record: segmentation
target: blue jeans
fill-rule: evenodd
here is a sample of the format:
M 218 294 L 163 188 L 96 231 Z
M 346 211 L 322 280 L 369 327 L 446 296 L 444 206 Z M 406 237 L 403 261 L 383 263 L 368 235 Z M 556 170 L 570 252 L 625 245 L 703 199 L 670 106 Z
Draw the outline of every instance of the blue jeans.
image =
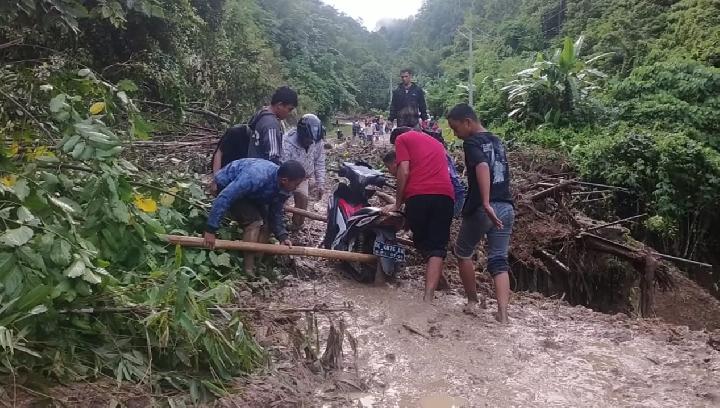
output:
M 493 276 L 509 271 L 508 253 L 515 213 L 512 204 L 504 202 L 492 202 L 491 204 L 497 216 L 503 223 L 503 229 L 498 229 L 485 213 L 484 209 L 480 208 L 470 215 L 464 215 L 455 247 L 455 255 L 460 259 L 471 259 L 476 247 L 483 238 L 487 237 L 486 243 L 487 267 L 489 273 Z

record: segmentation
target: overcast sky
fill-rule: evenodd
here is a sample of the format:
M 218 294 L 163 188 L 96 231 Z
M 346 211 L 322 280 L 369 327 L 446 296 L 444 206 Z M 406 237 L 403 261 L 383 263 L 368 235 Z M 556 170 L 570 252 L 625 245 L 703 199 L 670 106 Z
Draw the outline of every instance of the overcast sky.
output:
M 378 21 L 385 19 L 391 18 L 395 19 L 408 17 L 417 13 L 422 5 L 423 0 L 328 0 L 321 0 L 325 3 L 331 5 L 340 11 L 356 19 L 361 19 L 365 25 L 369 30 L 375 30 Z

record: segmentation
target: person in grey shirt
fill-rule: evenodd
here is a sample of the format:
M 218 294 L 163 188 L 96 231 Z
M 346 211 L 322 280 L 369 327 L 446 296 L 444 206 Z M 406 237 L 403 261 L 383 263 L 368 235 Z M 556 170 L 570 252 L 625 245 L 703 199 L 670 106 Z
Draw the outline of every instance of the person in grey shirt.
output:
M 254 125 L 253 128 L 254 132 L 248 148 L 248 158 L 260 158 L 271 161 L 279 165 L 282 161 L 283 143 L 283 128 L 280 121 L 286 119 L 290 114 L 298 105 L 298 94 L 286 85 L 277 89 L 273 95 L 271 101 L 271 105 L 263 108 L 257 112 L 251 121 Z
M 313 178 L 318 201 L 322 198 L 324 192 L 326 176 L 326 155 L 324 145 L 325 130 L 319 118 L 313 114 L 306 114 L 300 120 L 296 128 L 285 134 L 285 145 L 283 151 L 283 162 L 293 160 L 303 164 L 307 177 L 294 192 L 295 207 L 300 209 L 307 210 L 309 201 L 310 179 Z M 305 217 L 296 213 L 293 217 L 292 230 L 301 230 Z

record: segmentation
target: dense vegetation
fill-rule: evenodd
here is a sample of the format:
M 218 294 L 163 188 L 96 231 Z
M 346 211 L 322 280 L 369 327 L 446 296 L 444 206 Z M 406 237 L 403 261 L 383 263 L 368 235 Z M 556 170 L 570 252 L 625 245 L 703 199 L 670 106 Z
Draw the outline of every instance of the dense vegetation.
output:
M 451 105 L 468 99 L 468 77 L 475 88 L 475 105 L 485 122 L 514 143 L 537 143 L 566 152 L 582 175 L 592 180 L 629 187 L 637 196 L 617 198 L 619 214 L 646 211 L 652 215 L 637 234 L 668 252 L 720 264 L 720 240 L 710 232 L 720 229 L 720 217 L 714 207 L 720 202 L 720 6 L 716 0 L 555 0 L 428 0 L 416 17 L 389 23 L 377 33 L 368 33 L 359 23 L 316 0 L 25 0 L 0 3 L 0 283 L 0 375 L 15 377 L 32 373 L 64 381 L 105 377 L 189 390 L 195 401 L 222 392 L 227 380 L 262 363 L 264 354 L 253 342 L 242 316 L 222 308 L 232 300 L 241 259 L 237 255 L 167 247 L 155 235 L 162 232 L 200 233 L 204 219 L 203 194 L 195 174 L 152 175 L 123 160 L 123 146 L 167 128 L 167 123 L 191 120 L 188 112 L 205 109 L 242 122 L 277 86 L 286 83 L 301 91 L 301 112 L 315 111 L 326 121 L 336 112 L 383 110 L 388 106 L 388 88 L 402 66 L 413 67 L 426 90 L 432 115 L 441 116 Z M 468 32 L 474 36 L 474 72 L 468 72 Z M 158 101 L 171 109 L 157 114 L 148 110 Z
M 203 121 L 202 117 L 191 118 L 186 111 L 210 110 L 239 121 L 246 119 L 278 86 L 287 83 L 301 91 L 301 111 L 316 111 L 326 119 L 337 110 L 359 109 L 358 101 L 380 108 L 389 102 L 369 94 L 353 78 L 375 83 L 376 52 L 372 42 L 378 39 L 355 22 L 314 1 L 269 1 L 239 0 L 215 1 L 137 0 L 133 1 L 27 0 L 0 3 L 0 218 L 0 375 L 4 384 L 21 382 L 34 389 L 47 377 L 64 382 L 103 379 L 144 383 L 160 395 L 174 388 L 187 391 L 194 402 L 222 394 L 228 381 L 261 365 L 266 355 L 254 342 L 245 318 L 231 307 L 241 278 L 241 255 L 167 247 L 157 233 L 201 234 L 208 201 L 195 174 L 150 174 L 127 161 L 123 152 L 128 144 L 187 121 Z M 274 276 L 272 265 L 263 269 L 265 277 Z M 223 231 L 224 238 L 237 237 L 237 231 Z M 163 112 L 151 112 L 157 102 L 163 103 Z M 182 405 L 183 393 L 174 403 Z
M 467 101 L 469 76 L 476 91 L 474 104 L 487 124 L 513 142 L 545 145 L 568 153 L 582 175 L 593 180 L 627 187 L 638 193 L 629 204 L 626 196 L 617 202 L 620 216 L 643 210 L 652 215 L 637 234 L 661 249 L 679 256 L 697 258 L 718 265 L 720 244 L 712 231 L 720 226 L 720 219 L 714 207 L 720 197 L 720 11 L 720 2 L 709 0 L 599 0 L 540 1 L 536 0 L 427 0 L 418 16 L 388 24 L 380 31 L 387 39 L 392 52 L 401 57 L 397 64 L 415 66 L 420 72 L 420 80 L 429 92 L 429 104 L 433 114 L 440 115 L 458 101 Z M 468 31 L 474 32 L 474 72 L 468 73 Z

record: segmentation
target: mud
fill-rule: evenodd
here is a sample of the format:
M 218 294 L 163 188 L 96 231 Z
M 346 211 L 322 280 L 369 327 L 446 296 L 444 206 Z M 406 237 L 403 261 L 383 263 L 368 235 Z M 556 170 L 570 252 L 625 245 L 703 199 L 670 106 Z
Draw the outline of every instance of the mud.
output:
M 353 310 L 332 316 L 333 320 L 343 319 L 349 332 L 357 341 L 358 355 L 355 359 L 346 344 L 346 363 L 342 374 L 360 377 L 357 382 L 368 386 L 365 390 L 344 393 L 324 385 L 317 388 L 310 406 L 331 407 L 557 407 L 709 407 L 720 406 L 720 391 L 716 382 L 720 375 L 720 353 L 714 347 L 709 333 L 663 323 L 657 319 L 632 319 L 623 314 L 613 315 L 601 314 L 581 306 L 573 307 L 563 301 L 529 293 L 514 294 L 510 308 L 511 325 L 500 325 L 493 318 L 494 300 L 488 299 L 488 309 L 471 316 L 461 313 L 464 299 L 456 279 L 450 279 L 450 289 L 439 293 L 433 306 L 422 302 L 422 267 L 409 267 L 396 283 L 380 288 L 357 283 L 344 277 L 335 262 L 296 259 L 295 272 L 315 278 L 296 282 L 282 289 L 280 296 L 289 305 L 352 303 Z M 321 229 L 316 222 L 309 222 L 302 241 L 312 243 Z M 320 338 L 326 336 L 328 320 L 319 316 Z M 479 287 L 488 294 L 490 288 L 483 276 Z M 454 278 L 456 268 L 448 262 L 448 273 Z
M 433 306 L 421 303 L 419 286 L 416 282 L 404 283 L 397 287 L 375 288 L 350 282 L 331 273 L 321 284 L 301 283 L 283 291 L 283 295 L 300 303 L 324 302 L 329 303 L 353 302 L 354 310 L 344 314 L 349 331 L 358 340 L 359 356 L 356 367 L 370 389 L 363 395 L 347 395 L 349 400 L 361 407 L 516 407 L 539 406 L 566 407 L 613 407 L 719 406 L 717 380 L 720 375 L 720 353 L 709 346 L 707 334 L 661 324 L 655 321 L 630 320 L 624 315 L 611 316 L 597 313 L 583 307 L 570 307 L 557 301 L 515 295 L 510 310 L 512 323 L 507 326 L 497 324 L 492 317 L 493 300 L 489 302 L 489 309 L 474 317 L 460 313 L 463 299 L 456 294 L 441 294 Z M 322 406 L 349 406 L 330 404 Z
M 472 317 L 461 312 L 464 302 L 453 268 L 448 268 L 451 275 L 449 290 L 439 292 L 434 306 L 421 303 L 421 268 L 408 268 L 397 283 L 381 288 L 356 283 L 344 277 L 336 263 L 294 258 L 294 265 L 282 272 L 303 278 L 288 280 L 289 284 L 272 295 L 273 301 L 288 306 L 306 307 L 319 304 L 336 305 L 352 303 L 353 311 L 328 314 L 316 314 L 320 339 L 327 339 L 330 322 L 344 321 L 348 334 L 357 341 L 357 356 L 346 341 L 344 345 L 344 364 L 340 370 L 323 370 L 317 362 L 288 357 L 288 339 L 281 329 L 265 339 L 264 346 L 277 352 L 266 372 L 239 384 L 240 394 L 218 401 L 217 406 L 327 407 L 414 407 L 713 407 L 720 406 L 720 351 L 720 336 L 663 323 L 656 319 L 646 320 L 632 319 L 623 314 L 607 315 L 534 294 L 514 294 L 510 308 L 511 324 L 499 325 L 493 318 L 494 301 L 488 300 L 489 308 Z M 325 227 L 319 223 L 308 220 L 306 230 L 293 237 L 297 244 L 316 245 Z M 363 150 L 351 157 L 371 160 L 378 154 Z M 480 288 L 489 293 L 488 279 L 482 275 Z M 306 315 L 298 318 L 297 327 L 307 327 Z M 684 315 L 679 314 L 673 323 L 683 323 Z M 314 210 L 322 212 L 325 204 L 318 204 Z M 672 298 L 668 298 L 667 309 L 672 308 Z M 565 171 L 561 166 L 547 171 Z M 536 231 L 533 236 L 543 236 L 542 231 Z

